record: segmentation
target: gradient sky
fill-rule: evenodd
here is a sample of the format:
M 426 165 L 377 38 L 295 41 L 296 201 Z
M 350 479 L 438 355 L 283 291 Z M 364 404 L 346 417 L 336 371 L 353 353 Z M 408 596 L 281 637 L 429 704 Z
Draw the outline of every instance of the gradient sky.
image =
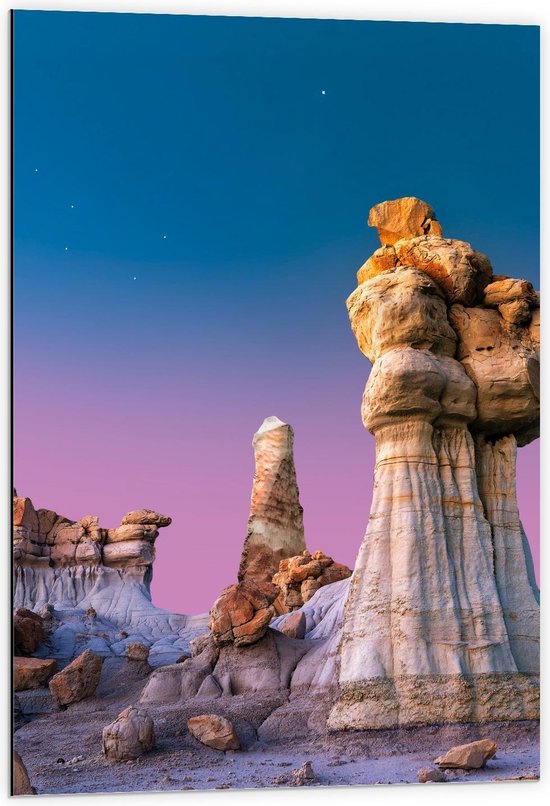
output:
M 296 463 L 308 545 L 353 566 L 370 510 L 374 446 L 360 419 L 360 400 L 369 369 L 351 334 L 344 302 L 355 286 L 355 271 L 377 246 L 376 232 L 365 226 L 369 208 L 380 200 L 416 195 L 433 205 L 447 236 L 465 239 L 490 256 L 495 272 L 524 277 L 539 285 L 539 29 L 532 27 L 16 11 L 14 24 L 15 194 L 15 482 L 19 493 L 70 517 L 98 514 L 104 526 L 115 526 L 128 510 L 147 506 L 172 516 L 174 523 L 159 536 L 152 590 L 155 603 L 181 613 L 206 611 L 222 587 L 234 581 L 245 534 L 253 471 L 252 434 L 273 413 L 294 426 Z M 518 478 L 520 508 L 538 568 L 539 524 L 538 442 L 520 451 Z

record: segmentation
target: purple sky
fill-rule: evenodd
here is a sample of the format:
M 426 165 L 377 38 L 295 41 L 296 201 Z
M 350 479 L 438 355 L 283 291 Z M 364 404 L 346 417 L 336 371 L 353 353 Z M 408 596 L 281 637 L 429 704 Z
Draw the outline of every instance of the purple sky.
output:
M 253 471 L 252 435 L 266 416 L 275 415 L 294 426 L 296 461 L 308 545 L 352 566 L 365 529 L 371 502 L 373 442 L 361 424 L 360 403 L 369 368 L 352 337 L 344 302 L 355 285 L 355 271 L 378 246 L 376 234 L 364 224 L 370 207 L 383 200 L 413 194 L 433 204 L 446 236 L 465 239 L 490 256 L 495 272 L 539 280 L 539 30 L 532 26 L 428 24 L 16 11 L 14 29 L 14 198 L 15 482 L 20 494 L 72 518 L 98 513 L 104 526 L 116 526 L 126 511 L 147 506 L 172 516 L 173 524 L 159 536 L 153 584 L 154 601 L 176 612 L 206 611 L 222 587 L 235 580 L 246 527 Z M 538 558 L 538 447 L 521 450 L 518 476 L 521 511 L 534 553 Z

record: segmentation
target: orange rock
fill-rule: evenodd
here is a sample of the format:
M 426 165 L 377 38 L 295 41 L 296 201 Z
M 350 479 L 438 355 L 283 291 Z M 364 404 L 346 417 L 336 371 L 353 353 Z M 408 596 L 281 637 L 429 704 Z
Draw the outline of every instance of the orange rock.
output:
M 494 756 L 498 747 L 494 741 L 484 739 L 451 748 L 446 754 L 435 759 L 435 763 L 442 769 L 478 769 L 485 766 L 486 762 Z
M 66 706 L 84 699 L 93 695 L 99 683 L 102 666 L 102 658 L 91 650 L 87 649 L 50 680 L 49 687 L 53 697 L 60 706 Z
M 210 628 L 215 641 L 219 646 L 233 643 L 239 647 L 254 643 L 264 636 L 271 620 L 275 614 L 274 602 L 279 594 L 279 589 L 271 583 L 245 578 L 242 582 L 227 587 L 213 605 L 210 614 Z
M 240 743 L 233 726 L 231 722 L 223 717 L 213 714 L 206 714 L 193 717 L 188 720 L 187 725 L 191 733 L 203 744 L 209 747 L 223 751 L 240 749 Z
M 279 625 L 278 630 L 291 638 L 303 639 L 305 637 L 306 629 L 306 617 L 302 611 L 297 611 L 292 613 Z
M 433 209 L 426 203 L 415 197 L 405 197 L 394 200 L 385 201 L 371 208 L 368 221 L 369 226 L 376 227 L 382 246 L 394 245 L 400 239 L 408 239 L 423 235 L 442 235 L 441 225 L 436 219 L 436 215 Z
M 13 775 L 12 794 L 13 796 L 24 795 L 36 795 L 36 791 L 31 784 L 27 770 L 23 761 L 18 752 L 14 750 L 13 753 Z
M 23 528 L 33 532 L 38 532 L 38 517 L 30 498 L 22 497 L 13 497 L 13 524 L 14 528 Z
M 55 671 L 57 666 L 55 659 L 44 659 L 21 657 L 13 657 L 13 683 L 15 691 L 20 691 L 40 688 L 45 685 L 47 681 Z
M 393 246 L 383 246 L 375 251 L 371 257 L 360 268 L 357 273 L 357 282 L 359 284 L 383 272 L 392 270 L 398 263 L 397 255 Z
M 493 282 L 486 286 L 484 293 L 483 303 L 490 307 L 495 307 L 517 300 L 524 300 L 531 306 L 535 306 L 537 301 L 537 296 L 532 284 L 526 280 L 510 278 L 504 278 L 496 280 L 493 277 Z

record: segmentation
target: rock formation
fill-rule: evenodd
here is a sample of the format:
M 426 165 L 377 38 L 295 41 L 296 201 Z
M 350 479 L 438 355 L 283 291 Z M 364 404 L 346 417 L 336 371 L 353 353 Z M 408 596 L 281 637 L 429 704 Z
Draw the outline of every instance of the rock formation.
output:
M 317 551 L 310 555 L 307 550 L 298 555 L 280 561 L 278 572 L 272 577 L 272 582 L 280 589 L 281 593 L 276 604 L 279 612 L 289 612 L 297 609 L 312 598 L 316 591 L 325 585 L 336 582 L 351 576 L 351 571 L 347 566 L 337 563 L 321 551 Z
M 172 523 L 170 518 L 148 509 L 142 509 L 127 513 L 117 528 L 102 528 L 96 516 L 85 516 L 78 521 L 73 521 L 50 510 L 35 509 L 30 499 L 15 496 L 13 500 L 13 547 L 14 607 L 19 608 L 14 618 L 14 635 L 17 651 L 37 654 L 42 657 L 55 657 L 62 666 L 88 648 L 103 657 L 123 656 L 128 645 L 134 642 L 145 644 L 151 650 L 149 662 L 154 666 L 174 662 L 189 648 L 189 640 L 206 629 L 206 616 L 187 616 L 170 613 L 153 605 L 150 590 L 156 540 L 160 529 Z
M 409 724 L 537 718 L 538 714 L 538 606 L 527 543 L 520 523 L 515 494 L 515 450 L 539 434 L 537 298 L 529 282 L 493 276 L 489 260 L 465 242 L 444 238 L 431 208 L 418 200 L 402 199 L 375 206 L 368 222 L 378 228 L 382 246 L 358 273 L 359 285 L 347 301 L 351 324 L 360 349 L 373 364 L 363 397 L 362 422 L 376 439 L 375 483 L 370 518 L 349 589 L 340 648 L 339 697 L 329 717 L 330 728 L 381 728 Z
M 267 417 L 253 438 L 255 469 L 247 534 L 240 563 L 238 578 L 240 582 L 246 577 L 269 582 L 278 569 L 280 560 L 300 553 L 305 550 L 303 519 L 303 510 L 300 504 L 293 453 L 293 429 L 276 417 Z

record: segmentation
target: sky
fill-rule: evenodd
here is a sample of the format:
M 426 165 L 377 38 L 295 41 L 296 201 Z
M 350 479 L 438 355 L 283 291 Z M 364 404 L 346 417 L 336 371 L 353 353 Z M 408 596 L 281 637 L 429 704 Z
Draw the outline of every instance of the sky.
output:
M 356 285 L 355 271 L 378 246 L 376 232 L 365 225 L 370 207 L 383 200 L 414 194 L 434 206 L 446 236 L 463 239 L 490 256 L 495 273 L 524 277 L 539 286 L 539 31 L 536 27 L 16 11 L 14 22 L 14 467 L 17 493 L 71 518 L 97 513 L 103 526 L 114 527 L 128 510 L 145 507 L 170 515 L 174 523 L 158 537 L 152 589 L 154 603 L 180 613 L 206 612 L 222 588 L 235 581 L 245 534 L 254 466 L 251 438 L 266 416 L 277 415 L 295 429 L 295 458 L 308 545 L 352 566 L 364 533 L 371 502 L 375 441 L 362 427 L 359 402 L 371 366 L 356 348 L 344 302 Z M 537 569 L 539 562 L 539 441 L 518 451 L 518 498 Z

